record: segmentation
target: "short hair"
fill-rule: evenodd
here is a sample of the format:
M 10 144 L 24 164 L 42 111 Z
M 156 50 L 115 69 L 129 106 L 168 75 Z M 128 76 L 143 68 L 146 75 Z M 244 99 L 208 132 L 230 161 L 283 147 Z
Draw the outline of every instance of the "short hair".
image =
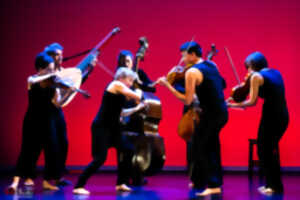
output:
M 264 68 L 266 68 L 268 67 L 268 63 L 267 60 L 263 54 L 259 52 L 254 52 L 249 55 L 248 54 L 247 58 L 246 58 L 244 63 L 246 68 L 248 69 L 250 67 L 255 71 L 259 71 Z
M 54 42 L 56 43 L 53 43 L 45 47 L 44 52 L 45 52 L 49 55 L 55 55 L 57 51 L 58 50 L 59 50 L 63 51 L 63 47 L 58 43 Z
M 197 43 L 193 41 L 189 41 L 191 42 L 185 42 L 185 43 L 181 45 L 180 49 L 181 53 L 183 51 L 187 51 L 188 54 L 191 54 L 193 52 L 195 53 L 197 57 L 202 57 L 202 50 L 201 46 Z
M 135 80 L 137 78 L 137 74 L 133 71 L 131 69 L 121 66 L 116 72 L 114 76 L 114 79 L 117 80 L 125 78 L 130 77 Z
M 45 53 L 46 52 L 42 52 L 38 54 L 35 59 L 35 68 L 38 72 L 40 69 L 44 69 L 47 68 L 50 63 L 54 62 L 53 58 Z
M 125 64 L 125 59 L 128 55 L 129 56 L 132 58 L 133 61 L 133 53 L 132 55 L 131 51 L 127 50 L 121 50 L 118 56 L 117 61 L 117 69 L 121 67 L 127 66 Z

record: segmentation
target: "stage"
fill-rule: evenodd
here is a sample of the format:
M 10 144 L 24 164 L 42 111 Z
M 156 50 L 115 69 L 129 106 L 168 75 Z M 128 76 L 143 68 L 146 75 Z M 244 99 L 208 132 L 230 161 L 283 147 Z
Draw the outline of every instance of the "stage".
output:
M 75 0 L 67 1 L 55 0 L 49 1 L 27 0 L 25 1 L 1 1 L 0 14 L 2 28 L 1 57 L 2 70 L 1 83 L 0 148 L 0 200 L 7 199 L 15 200 L 24 199 L 73 199 L 77 200 L 94 199 L 159 199 L 163 200 L 190 199 L 210 199 L 239 200 L 274 199 L 295 200 L 300 198 L 300 151 L 299 144 L 300 116 L 300 98 L 299 69 L 300 23 L 300 0 L 256 1 L 251 0 L 241 1 L 234 0 L 222 1 L 163 1 L 157 0 L 147 1 L 133 0 L 129 1 L 117 0 Z M 98 54 L 99 63 L 81 88 L 92 95 L 88 100 L 78 94 L 71 103 L 63 109 L 67 132 L 63 148 L 67 156 L 66 166 L 77 166 L 81 169 L 92 160 L 91 147 L 92 143 L 91 125 L 101 105 L 103 92 L 114 78 L 110 72 L 116 72 L 120 52 L 127 49 L 135 56 L 140 46 L 139 38 L 146 37 L 149 43 L 149 48 L 145 54 L 145 59 L 139 63 L 139 69 L 143 70 L 151 80 L 155 81 L 164 76 L 181 60 L 180 45 L 191 40 L 199 43 L 203 50 L 203 58 L 207 59 L 214 43 L 218 53 L 213 59 L 221 76 L 225 79 L 227 86 L 224 90 L 224 98 L 228 99 L 239 80 L 243 80 L 248 72 L 243 62 L 249 54 L 258 51 L 265 55 L 271 69 L 279 70 L 284 80 L 285 96 L 289 112 L 289 125 L 280 142 L 280 161 L 282 169 L 294 169 L 298 174 L 284 173 L 283 182 L 285 190 L 284 195 L 268 197 L 260 195 L 257 190 L 260 185 L 257 175 L 250 181 L 247 175 L 249 152 L 253 150 L 253 159 L 257 160 L 257 145 L 253 149 L 249 148 L 249 139 L 257 139 L 262 110 L 263 100 L 258 100 L 257 105 L 246 109 L 228 109 L 229 119 L 220 134 L 222 168 L 226 171 L 224 176 L 223 194 L 205 198 L 195 197 L 196 191 L 188 189 L 189 177 L 182 171 L 165 171 L 158 175 L 148 178 L 148 184 L 141 188 L 134 188 L 134 192 L 117 194 L 115 190 L 116 176 L 115 171 L 106 171 L 93 176 L 85 187 L 91 192 L 91 196 L 78 196 L 71 194 L 80 171 L 73 170 L 65 177 L 74 184 L 67 186 L 56 192 L 43 191 L 41 185 L 42 175 L 37 176 L 35 190 L 22 188 L 17 195 L 4 195 L 5 188 L 12 182 L 13 173 L 1 172 L 3 168 L 15 168 L 22 147 L 23 121 L 28 105 L 28 77 L 37 74 L 34 64 L 36 55 L 41 52 L 49 45 L 57 42 L 63 46 L 63 57 L 68 57 L 95 47 L 117 26 L 121 30 Z M 161 100 L 162 118 L 158 126 L 159 135 L 164 138 L 165 158 L 164 168 L 175 166 L 185 168 L 187 159 L 186 142 L 177 135 L 178 125 L 181 119 L 184 104 L 165 87 L 157 85 L 155 95 Z M 85 59 L 84 55 L 63 62 L 61 67 L 67 69 L 77 67 Z M 111 148 L 108 153 L 104 167 L 117 165 L 116 149 Z M 37 162 L 37 166 L 44 166 L 44 155 Z M 234 169 L 243 168 L 242 172 L 234 170 L 227 171 L 230 167 Z M 231 60 L 228 56 L 225 47 L 230 50 Z M 237 70 L 231 67 L 233 62 Z
M 299 174 L 295 175 L 287 174 L 283 175 L 283 181 L 285 188 L 284 195 L 275 195 L 267 197 L 258 193 L 257 188 L 259 185 L 259 179 L 255 175 L 251 181 L 246 173 L 225 173 L 224 177 L 223 194 L 204 197 L 198 197 L 194 194 L 199 191 L 195 190 L 191 190 L 188 188 L 189 178 L 183 173 L 170 172 L 165 172 L 156 176 L 151 177 L 147 177 L 148 183 L 145 187 L 134 187 L 132 193 L 117 193 L 115 190 L 115 185 L 116 177 L 115 173 L 107 172 L 102 173 L 98 173 L 90 179 L 86 187 L 91 192 L 91 196 L 73 195 L 72 192 L 73 186 L 67 186 L 56 192 L 47 191 L 43 191 L 41 187 L 41 175 L 36 181 L 36 185 L 34 190 L 21 187 L 17 195 L 5 195 L 4 192 L 5 187 L 10 183 L 12 176 L 2 176 L 0 183 L 0 199 L 10 200 L 25 199 L 70 200 L 68 199 L 81 200 L 103 199 L 105 200 L 118 199 L 116 200 L 127 199 L 133 200 L 137 199 L 142 200 L 180 200 L 189 199 L 240 200 L 254 200 L 258 199 L 295 200 L 300 198 L 300 192 L 299 188 L 300 176 Z M 65 177 L 74 184 L 77 179 L 78 175 L 77 173 L 71 173 Z

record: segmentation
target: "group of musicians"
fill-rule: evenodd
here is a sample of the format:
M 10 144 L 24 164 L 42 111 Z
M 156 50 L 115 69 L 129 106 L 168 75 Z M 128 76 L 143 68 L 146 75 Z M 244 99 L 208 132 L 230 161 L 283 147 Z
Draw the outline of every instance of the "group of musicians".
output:
M 89 178 L 105 163 L 109 147 L 117 148 L 118 165 L 116 191 L 132 191 L 131 185 L 143 185 L 145 181 L 141 172 L 132 164 L 135 148 L 132 144 L 121 132 L 127 129 L 141 134 L 143 127 L 136 125 L 125 125 L 119 120 L 133 115 L 147 106 L 142 97 L 145 91 L 156 92 L 155 83 L 164 86 L 178 99 L 185 105 L 191 105 L 197 98 L 198 104 L 201 108 L 200 122 L 195 124 L 194 132 L 190 141 L 190 182 L 189 187 L 203 190 L 196 195 L 203 196 L 222 193 L 223 179 L 221 162 L 219 134 L 228 121 L 228 107 L 238 107 L 243 108 L 255 105 L 259 96 L 264 99 L 262 115 L 258 132 L 258 154 L 261 167 L 265 177 L 265 185 L 257 189 L 261 193 L 267 195 L 284 192 L 281 179 L 278 144 L 287 128 L 289 117 L 285 97 L 285 90 L 281 74 L 278 70 L 269 68 L 267 61 L 263 54 L 256 52 L 250 54 L 245 61 L 245 65 L 251 77 L 250 82 L 249 98 L 241 102 L 235 102 L 230 98 L 225 101 L 224 92 L 224 80 L 214 62 L 204 59 L 202 49 L 198 43 L 192 41 L 183 43 L 180 49 L 186 69 L 180 90 L 169 82 L 164 76 L 153 83 L 142 69 L 134 67 L 134 56 L 130 51 L 122 50 L 117 59 L 117 67 L 113 79 L 104 90 L 99 110 L 91 125 L 92 139 L 92 160 L 80 175 L 72 193 L 87 195 L 91 193 L 84 188 Z M 38 158 L 43 149 L 45 156 L 45 164 L 43 188 L 49 190 L 58 190 L 60 185 L 70 184 L 63 177 L 68 149 L 68 142 L 66 132 L 66 125 L 61 107 L 64 102 L 76 89 L 72 86 L 63 88 L 65 92 L 57 84 L 53 84 L 53 79 L 59 79 L 62 69 L 63 47 L 56 42 L 46 47 L 43 52 L 36 55 L 35 66 L 37 73 L 28 78 L 28 106 L 23 123 L 22 147 L 17 163 L 15 176 L 12 183 L 7 190 L 11 192 L 16 192 L 21 178 L 24 179 L 24 184 L 28 186 L 34 186 L 35 169 Z M 88 65 L 92 67 L 96 65 L 97 59 L 95 56 Z M 138 82 L 139 89 L 132 87 Z M 82 77 L 85 81 L 88 77 Z

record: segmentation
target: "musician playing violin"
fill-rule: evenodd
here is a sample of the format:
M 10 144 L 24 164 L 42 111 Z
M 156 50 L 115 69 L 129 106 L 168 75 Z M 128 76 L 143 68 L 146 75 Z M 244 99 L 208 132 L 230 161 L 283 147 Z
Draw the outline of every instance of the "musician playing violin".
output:
M 199 44 L 195 42 L 186 42 L 181 46 L 180 50 L 182 54 L 182 58 L 185 63 L 190 68 L 186 70 L 185 77 L 185 94 L 179 92 L 163 77 L 158 80 L 158 83 L 168 88 L 174 96 L 187 105 L 192 104 L 195 93 L 200 102 L 200 105 L 203 111 L 201 117 L 200 123 L 196 125 L 194 133 L 191 140 L 192 144 L 192 158 L 191 187 L 205 189 L 200 193 L 196 194 L 202 196 L 213 194 L 221 193 L 222 179 L 222 174 L 220 154 L 220 148 L 219 133 L 226 123 L 228 118 L 227 107 L 224 99 L 222 78 L 215 65 L 211 62 L 204 61 L 202 57 L 202 50 Z
M 57 111 L 57 137 L 59 141 L 58 143 L 60 146 L 61 151 L 60 158 L 61 173 L 63 176 L 63 173 L 66 169 L 65 165 L 66 165 L 67 156 L 68 152 L 68 142 L 66 124 L 63 111 L 62 108 L 59 107 Z M 65 69 L 62 65 L 63 59 L 63 47 L 58 43 L 53 43 L 45 47 L 44 52 L 45 52 L 53 58 L 55 65 L 55 71 L 59 73 Z M 57 185 L 63 186 L 72 184 L 67 180 L 62 177 L 60 177 L 57 181 Z M 96 58 L 91 62 L 91 67 L 95 66 L 97 60 Z M 67 99 L 70 94 L 71 93 L 65 93 L 62 99 Z M 82 80 L 85 81 L 87 78 L 88 74 L 83 74 Z M 60 90 L 59 87 L 58 90 Z
M 250 76 L 250 90 L 249 98 L 239 103 L 235 103 L 229 99 L 227 103 L 228 107 L 238 107 L 243 108 L 255 105 L 260 96 L 264 101 L 257 139 L 258 143 L 258 154 L 261 168 L 265 176 L 265 186 L 259 187 L 259 192 L 267 195 L 276 192 L 280 193 L 283 192 L 283 185 L 281 180 L 280 169 L 279 150 L 278 145 L 280 140 L 287 128 L 289 120 L 289 115 L 285 97 L 285 91 L 283 79 L 281 74 L 278 70 L 269 68 L 268 63 L 264 55 L 259 52 L 253 52 L 245 59 L 245 65 Z
M 58 75 L 55 69 L 54 60 L 44 52 L 37 55 L 35 62 L 35 67 L 38 72 L 36 75 L 33 75 L 28 78 L 28 93 L 29 99 L 27 111 L 24 118 L 22 133 L 22 142 L 21 151 L 17 162 L 16 171 L 12 184 L 7 188 L 10 193 L 16 193 L 19 184 L 20 178 L 25 178 L 24 184 L 28 186 L 33 186 L 34 184 L 33 179 L 35 176 L 36 163 L 42 150 L 44 150 L 45 160 L 45 170 L 43 184 L 43 188 L 49 190 L 58 190 L 59 188 L 49 182 L 52 180 L 58 180 L 61 176 L 61 160 L 60 158 L 61 150 L 57 136 L 58 135 L 59 127 L 57 121 L 57 116 L 58 110 L 62 102 L 62 98 L 59 92 L 58 88 L 54 87 L 49 79 L 56 77 Z
M 61 173 L 63 176 L 63 173 L 66 169 L 66 163 L 68 151 L 68 142 L 66 124 L 64 114 L 62 108 L 58 108 L 57 113 L 57 137 L 59 141 L 60 149 L 61 149 L 60 158 Z M 58 43 L 53 43 L 45 47 L 44 52 L 45 52 L 50 56 L 53 58 L 55 66 L 55 71 L 58 72 L 64 69 L 61 65 L 63 60 L 63 47 Z M 62 186 L 71 184 L 69 181 L 64 179 L 65 178 L 60 177 L 57 181 L 57 185 L 62 185 Z

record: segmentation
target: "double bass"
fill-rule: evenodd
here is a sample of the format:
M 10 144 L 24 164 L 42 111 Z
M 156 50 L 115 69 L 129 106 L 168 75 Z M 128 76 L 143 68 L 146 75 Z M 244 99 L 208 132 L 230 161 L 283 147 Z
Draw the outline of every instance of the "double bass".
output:
M 134 85 L 135 89 L 138 88 L 144 91 L 143 94 L 143 101 L 146 103 L 147 107 L 141 111 L 130 116 L 130 120 L 134 122 L 131 124 L 136 127 L 140 127 L 138 132 L 126 131 L 122 133 L 128 136 L 133 143 L 135 147 L 135 153 L 132 161 L 134 167 L 138 169 L 145 175 L 151 176 L 155 174 L 161 170 L 165 162 L 166 157 L 165 154 L 165 147 L 163 138 L 159 135 L 159 131 L 158 129 L 160 121 L 162 118 L 162 113 L 161 102 L 159 98 L 152 93 L 156 90 L 152 87 L 152 83 L 144 83 L 138 76 L 138 78 Z M 135 57 L 134 65 L 133 69 L 139 76 L 139 63 L 144 60 L 144 57 L 149 45 L 146 37 L 141 37 L 139 40 L 139 47 Z

